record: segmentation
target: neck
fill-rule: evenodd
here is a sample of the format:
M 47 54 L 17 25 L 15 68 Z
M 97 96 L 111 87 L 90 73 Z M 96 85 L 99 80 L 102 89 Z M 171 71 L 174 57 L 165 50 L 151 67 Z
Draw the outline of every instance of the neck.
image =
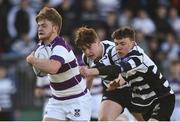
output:
M 49 38 L 43 41 L 45 44 L 49 44 L 59 35 L 54 33 L 49 37 Z

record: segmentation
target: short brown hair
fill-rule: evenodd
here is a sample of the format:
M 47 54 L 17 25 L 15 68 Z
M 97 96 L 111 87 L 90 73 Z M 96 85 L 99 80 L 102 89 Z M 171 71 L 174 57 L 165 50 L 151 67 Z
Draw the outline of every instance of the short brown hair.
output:
M 76 31 L 75 37 L 76 35 L 75 40 L 75 42 L 76 46 L 80 48 L 84 46 L 88 47 L 88 46 L 96 41 L 94 40 L 98 38 L 97 34 L 93 28 L 82 27 L 80 28 Z
M 61 29 L 62 23 L 62 18 L 60 14 L 53 8 L 44 7 L 38 14 L 36 17 L 36 22 L 38 22 L 40 20 L 46 19 L 50 21 L 54 24 L 59 27 L 58 32 L 59 35 Z
M 112 35 L 113 40 L 114 39 L 118 39 L 129 38 L 132 40 L 135 40 L 135 32 L 132 28 L 128 27 L 123 27 L 125 28 L 120 28 L 114 31 Z

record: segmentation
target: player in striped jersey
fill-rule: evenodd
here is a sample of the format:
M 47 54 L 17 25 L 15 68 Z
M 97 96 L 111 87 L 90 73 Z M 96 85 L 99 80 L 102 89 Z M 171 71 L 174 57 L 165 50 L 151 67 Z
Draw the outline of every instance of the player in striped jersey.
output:
M 117 65 L 110 65 L 108 66 L 91 69 L 81 69 L 81 71 L 84 75 L 88 76 L 89 75 L 108 75 L 117 74 L 121 73 L 121 74 L 125 80 L 121 81 L 115 81 L 117 80 L 112 81 L 109 85 L 109 89 L 113 89 L 117 87 L 118 85 L 122 84 L 126 81 L 131 85 L 132 91 L 132 98 L 131 102 L 135 107 L 136 105 L 136 111 L 140 112 L 142 113 L 145 120 L 152 120 L 157 121 L 155 120 L 164 121 L 169 121 L 173 111 L 175 102 L 175 96 L 172 90 L 169 85 L 168 81 L 165 78 L 159 71 L 157 67 L 154 63 L 135 42 L 135 34 L 134 30 L 128 27 L 124 27 L 126 28 L 121 28 L 116 30 L 112 35 L 113 38 L 116 46 L 115 45 L 114 53 L 111 58 L 115 63 Z
M 26 58 L 27 62 L 43 72 L 48 73 L 48 77 L 50 81 L 50 86 L 52 93 L 52 98 L 50 98 L 45 108 L 45 112 L 44 116 L 43 121 L 50 121 L 73 120 L 77 120 L 75 121 L 85 120 L 89 121 L 91 114 L 91 97 L 88 89 L 86 89 L 86 83 L 80 74 L 79 69 L 79 65 L 75 56 L 72 50 L 62 37 L 58 36 L 60 32 L 62 22 L 62 18 L 56 10 L 52 8 L 44 7 L 39 13 L 36 18 L 38 26 L 38 36 L 41 41 L 39 48 L 44 46 L 47 50 L 50 55 L 49 59 L 40 59 L 33 56 L 33 53 Z
M 82 57 L 85 64 L 89 67 L 99 67 L 103 61 L 103 65 L 110 65 L 111 63 L 108 59 L 107 61 L 108 58 L 106 54 L 108 54 L 109 50 L 115 46 L 113 42 L 105 40 L 106 41 L 100 41 L 97 34 L 94 29 L 85 27 L 82 27 L 78 29 L 76 33 L 76 45 L 83 51 L 83 55 Z M 129 105 L 128 101 L 130 101 L 131 96 L 131 89 L 127 86 L 126 86 L 123 88 L 118 89 L 111 91 L 106 91 L 107 86 L 109 81 L 114 79 L 119 76 L 117 75 L 111 75 L 110 77 L 102 78 L 104 88 L 103 90 L 103 94 L 102 101 L 99 114 L 99 117 L 98 117 L 100 121 L 104 121 L 115 120 L 123 111 L 124 107 L 130 106 Z M 92 82 L 94 77 L 86 77 L 87 79 L 87 84 L 88 88 L 91 88 Z M 139 119 L 137 120 L 141 120 L 143 119 Z

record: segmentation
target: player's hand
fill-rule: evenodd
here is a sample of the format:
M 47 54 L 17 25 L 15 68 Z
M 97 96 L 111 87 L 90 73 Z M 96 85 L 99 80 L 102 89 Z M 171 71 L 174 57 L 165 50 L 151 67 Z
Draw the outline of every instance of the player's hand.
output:
M 107 87 L 107 91 L 110 91 L 115 89 L 125 84 L 126 82 L 121 75 L 120 73 L 118 77 L 119 78 L 117 78 L 109 83 Z
M 34 56 L 34 50 L 31 54 L 26 57 L 26 61 L 30 64 L 32 64 L 33 61 L 35 57 Z
M 118 78 L 114 80 L 109 83 L 106 90 L 109 91 L 114 90 L 118 87 L 120 86 L 120 79 Z
M 80 66 L 79 70 L 80 68 L 80 74 L 86 77 L 88 76 L 88 67 L 86 66 Z

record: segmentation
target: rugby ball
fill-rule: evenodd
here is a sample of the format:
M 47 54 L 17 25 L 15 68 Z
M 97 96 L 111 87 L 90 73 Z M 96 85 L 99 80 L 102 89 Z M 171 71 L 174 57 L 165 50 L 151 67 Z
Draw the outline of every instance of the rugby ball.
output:
M 50 49 L 46 46 L 41 46 L 35 50 L 34 55 L 36 58 L 43 59 L 49 59 L 50 55 L 50 53 L 49 55 Z M 47 75 L 47 73 L 41 71 L 37 68 L 33 66 L 34 67 L 32 67 L 34 72 L 36 76 L 43 77 Z

